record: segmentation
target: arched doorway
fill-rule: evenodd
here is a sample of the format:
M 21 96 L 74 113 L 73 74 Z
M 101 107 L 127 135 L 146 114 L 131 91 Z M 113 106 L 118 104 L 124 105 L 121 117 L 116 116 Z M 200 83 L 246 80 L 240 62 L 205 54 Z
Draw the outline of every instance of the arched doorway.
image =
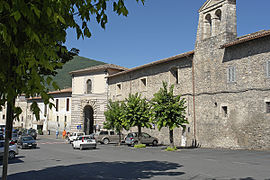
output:
M 84 130 L 85 134 L 89 135 L 90 134 L 94 132 L 94 118 L 93 116 L 94 112 L 92 107 L 88 105 L 86 107 L 85 105 L 84 112 Z

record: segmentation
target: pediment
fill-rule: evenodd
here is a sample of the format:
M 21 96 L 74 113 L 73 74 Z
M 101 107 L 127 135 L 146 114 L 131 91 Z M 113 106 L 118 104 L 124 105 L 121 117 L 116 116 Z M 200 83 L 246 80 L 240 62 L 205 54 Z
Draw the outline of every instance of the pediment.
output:
M 215 6 L 225 1 L 226 0 L 207 0 L 199 10 L 199 12 L 203 11 L 207 9 Z

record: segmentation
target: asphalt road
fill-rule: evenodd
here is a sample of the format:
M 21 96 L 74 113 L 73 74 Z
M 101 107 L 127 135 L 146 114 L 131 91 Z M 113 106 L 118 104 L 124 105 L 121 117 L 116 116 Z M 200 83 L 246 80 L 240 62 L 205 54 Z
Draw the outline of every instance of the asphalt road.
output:
M 250 180 L 270 179 L 270 152 L 243 151 L 203 149 L 184 149 L 177 152 L 169 152 L 163 151 L 164 147 L 148 147 L 145 149 L 136 149 L 125 146 L 117 146 L 113 144 L 107 145 L 98 145 L 98 148 L 94 150 L 73 150 L 70 144 L 66 144 L 63 140 L 50 139 L 42 136 L 38 143 L 38 149 L 32 149 L 20 150 L 18 158 L 10 161 L 8 177 L 8 180 L 88 180 L 102 179 L 111 180 L 120 180 L 151 179 L 168 180 L 177 179 L 182 180 L 216 179 L 225 180 L 229 179 Z M 2 164 L 0 167 L 2 170 Z

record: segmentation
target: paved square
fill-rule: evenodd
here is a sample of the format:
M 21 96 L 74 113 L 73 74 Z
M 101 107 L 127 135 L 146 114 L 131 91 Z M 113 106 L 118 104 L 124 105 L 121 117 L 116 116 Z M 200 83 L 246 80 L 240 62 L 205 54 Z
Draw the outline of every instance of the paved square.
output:
M 117 146 L 113 144 L 107 145 L 98 145 L 97 150 L 73 150 L 70 144 L 63 143 L 63 140 L 47 139 L 42 139 L 38 140 L 38 149 L 26 149 L 20 150 L 18 158 L 14 160 L 10 161 L 8 180 L 52 180 L 56 179 L 65 180 L 88 180 L 99 179 L 114 180 L 153 179 L 165 180 L 180 179 L 220 179 L 224 180 L 229 179 L 249 180 L 256 179 L 270 179 L 270 152 L 262 152 L 238 150 L 239 151 L 227 150 L 199 149 L 184 149 L 177 152 L 166 152 L 162 146 L 154 147 L 148 147 L 144 149 L 137 149 L 126 146 Z

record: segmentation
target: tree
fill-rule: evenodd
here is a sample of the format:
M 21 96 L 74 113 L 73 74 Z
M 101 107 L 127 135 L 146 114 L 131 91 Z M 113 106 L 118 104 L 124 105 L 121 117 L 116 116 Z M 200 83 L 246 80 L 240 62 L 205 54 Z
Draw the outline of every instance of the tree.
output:
M 144 127 L 148 128 L 151 127 L 150 122 L 150 112 L 149 114 L 150 106 L 146 99 L 144 98 L 142 99 L 140 95 L 137 93 L 134 95 L 130 94 L 128 98 L 127 100 L 126 98 L 125 112 L 124 119 L 125 117 L 124 125 L 129 128 L 131 127 L 135 127 L 135 125 L 138 129 L 138 143 L 141 144 L 141 129 Z
M 151 116 L 152 121 L 156 124 L 159 130 L 164 127 L 168 127 L 169 129 L 170 145 L 173 149 L 174 148 L 174 144 L 173 131 L 175 128 L 181 127 L 179 126 L 184 127 L 188 122 L 185 116 L 186 110 L 185 102 L 186 102 L 184 98 L 181 98 L 181 95 L 175 96 L 174 97 L 173 92 L 174 86 L 172 85 L 168 91 L 166 82 L 163 82 L 163 88 L 161 88 L 158 92 L 154 94 L 154 98 L 151 101 L 152 106 L 151 111 Z
M 7 157 L 8 151 L 8 146 L 11 135 L 13 119 L 17 117 L 21 112 L 20 108 L 15 107 L 15 98 L 23 94 L 28 97 L 40 95 L 44 101 L 45 104 L 49 104 L 50 108 L 54 105 L 50 103 L 51 97 L 47 95 L 48 91 L 47 85 L 52 85 L 54 89 L 58 89 L 56 84 L 49 75 L 54 75 L 57 69 L 61 67 L 68 59 L 64 58 L 69 54 L 67 48 L 63 45 L 66 40 L 66 30 L 69 28 L 74 28 L 77 34 L 77 38 L 91 37 L 89 25 L 87 24 L 94 16 L 103 29 L 108 21 L 106 13 L 107 3 L 113 3 L 113 10 L 119 15 L 127 16 L 128 12 L 123 0 L 84 0 L 80 1 L 70 0 L 44 0 L 40 1 L 24 0 L 0 0 L 0 85 L 0 106 L 7 104 L 6 134 L 2 179 L 5 180 L 7 175 L 7 167 L 8 161 Z M 31 109 L 39 120 L 39 109 L 37 103 L 34 102 L 31 106 Z M 144 3 L 144 0 L 135 0 L 138 2 Z
M 121 143 L 121 133 L 124 128 L 125 128 L 123 123 L 124 113 L 124 104 L 119 102 L 112 102 L 110 99 L 108 106 L 108 110 L 105 112 L 104 112 L 106 119 L 104 123 L 104 128 L 108 129 L 112 129 L 116 130 L 116 131 L 119 135 L 119 146 Z

